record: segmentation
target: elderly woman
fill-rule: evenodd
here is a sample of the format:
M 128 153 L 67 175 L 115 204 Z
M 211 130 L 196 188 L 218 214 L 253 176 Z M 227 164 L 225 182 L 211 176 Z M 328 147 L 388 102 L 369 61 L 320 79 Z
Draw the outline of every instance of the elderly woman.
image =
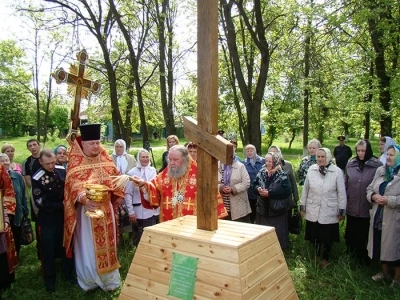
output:
M 0 153 L 0 163 L 8 173 L 11 179 L 15 194 L 16 200 L 15 214 L 9 214 L 10 223 L 14 238 L 17 255 L 19 254 L 21 247 L 20 239 L 21 241 L 21 225 L 23 217 L 29 215 L 28 203 L 26 196 L 25 184 L 23 178 L 21 174 L 10 170 L 10 162 L 9 157 L 4 153 Z
M 131 155 L 126 152 L 126 143 L 123 139 L 119 139 L 115 141 L 114 146 L 114 150 L 112 154 L 110 156 L 116 166 L 120 172 L 121 174 L 125 174 L 134 167 L 136 166 L 136 159 Z
M 388 136 L 384 136 L 380 138 L 379 143 L 379 149 L 381 154 L 380 158 L 379 158 L 383 165 L 387 164 L 386 163 L 387 149 L 388 151 L 389 146 L 393 146 L 397 144 L 396 143 L 395 140 Z
M 249 201 L 247 191 L 250 186 L 250 178 L 244 165 L 235 159 L 234 158 L 232 165 L 229 165 L 219 162 L 218 183 L 219 181 L 218 189 L 222 196 L 228 215 L 225 219 L 230 220 L 248 223 L 250 222 L 250 216 L 251 210 Z M 236 149 L 236 145 L 235 141 L 230 141 L 234 146 L 235 151 Z
M 133 235 L 133 245 L 137 247 L 143 232 L 143 228 L 157 224 L 156 223 L 156 219 L 154 209 L 147 206 L 145 208 L 142 204 L 139 187 L 130 182 L 126 185 L 125 194 L 125 203 L 128 210 L 129 217 L 132 223 Z M 140 149 L 137 155 L 137 165 L 128 172 L 129 177 L 135 175 L 147 181 L 149 181 L 156 177 L 157 173 L 155 168 L 151 166 L 150 157 L 150 153 L 144 149 Z
M 381 260 L 382 272 L 371 277 L 375 281 L 380 281 L 391 278 L 390 271 L 390 267 L 393 267 L 395 272 L 391 287 L 400 288 L 400 253 L 399 249 L 400 241 L 400 233 L 399 229 L 400 225 L 399 215 L 400 203 L 400 178 L 399 174 L 400 164 L 400 157 L 399 146 L 390 146 L 387 150 L 386 165 L 378 168 L 371 183 L 367 188 L 367 200 L 372 204 L 368 243 L 367 247 L 369 257 L 374 260 Z
M 299 185 L 303 185 L 305 181 L 309 167 L 317 163 L 316 156 L 316 151 L 321 147 L 321 143 L 317 139 L 313 139 L 311 140 L 310 140 L 307 146 L 309 155 L 304 157 L 303 158 L 301 162 L 297 173 L 299 181 Z
M 319 148 L 316 153 L 317 164 L 313 165 L 309 168 L 305 183 L 303 189 L 300 208 L 301 214 L 306 219 L 305 240 L 309 240 L 315 247 L 317 257 L 322 256 L 321 267 L 324 268 L 328 265 L 330 252 L 333 242 L 339 242 L 339 221 L 344 219 L 346 206 L 347 202 L 343 175 L 343 171 L 332 163 L 332 156 L 330 150 L 326 148 Z
M 10 164 L 9 169 L 13 171 L 17 172 L 22 175 L 22 166 L 14 161 L 15 149 L 15 147 L 11 144 L 5 143 L 7 144 L 3 144 L 1 151 L 3 153 L 7 154 L 8 158 L 9 156 Z
M 159 170 L 159 172 L 162 172 L 168 165 L 168 154 L 169 150 L 172 146 L 177 145 L 179 144 L 179 140 L 177 136 L 175 135 L 171 135 L 166 138 L 167 145 L 167 151 L 165 151 L 162 155 L 162 166 Z
M 58 145 L 53 151 L 56 156 L 56 165 L 60 165 L 66 168 L 68 160 L 67 151 L 67 147 L 63 145 Z
M 244 149 L 245 159 L 242 161 L 247 171 L 250 178 L 250 184 L 255 179 L 258 173 L 262 168 L 265 164 L 265 159 L 257 155 L 256 149 L 254 145 L 248 143 Z M 251 209 L 250 219 L 250 223 L 254 223 L 256 216 L 256 209 L 257 195 L 253 193 L 252 189 L 248 189 L 247 194 L 248 192 L 248 197 Z
M 347 220 L 345 235 L 347 250 L 356 259 L 359 264 L 369 264 L 369 260 L 367 250 L 368 234 L 370 221 L 370 217 L 369 213 L 370 205 L 366 198 L 366 189 L 372 181 L 378 167 L 383 165 L 373 154 L 372 147 L 368 140 L 359 140 L 356 144 L 355 148 L 357 156 L 349 161 L 346 167 L 345 175 L 345 182 L 347 198 L 347 206 L 346 211 L 347 215 L 346 222 Z
M 251 188 L 254 193 L 258 195 L 256 207 L 256 224 L 271 226 L 275 227 L 276 232 L 281 248 L 284 249 L 288 247 L 289 243 L 289 235 L 287 211 L 291 208 L 290 201 L 292 192 L 288 176 L 281 168 L 281 157 L 276 153 L 268 153 L 265 158 L 265 168 L 261 169 L 252 183 Z M 283 208 L 278 210 L 275 204 L 277 203 L 281 203 L 280 207 Z

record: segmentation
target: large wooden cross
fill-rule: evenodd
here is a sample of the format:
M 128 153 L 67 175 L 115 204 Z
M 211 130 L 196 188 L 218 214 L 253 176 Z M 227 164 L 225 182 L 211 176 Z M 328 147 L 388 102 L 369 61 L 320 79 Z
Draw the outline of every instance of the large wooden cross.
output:
M 88 60 L 88 56 L 87 51 L 84 49 L 77 53 L 77 59 L 79 62 L 78 69 L 75 65 L 71 64 L 69 73 L 62 68 L 57 69 L 52 75 L 55 79 L 58 84 L 62 83 L 66 83 L 69 85 L 68 90 L 69 93 L 75 96 L 75 99 L 72 111 L 71 112 L 71 128 L 76 131 L 80 122 L 79 116 L 80 112 L 80 104 L 82 98 L 87 99 L 89 91 L 96 95 L 99 91 L 102 86 L 97 82 L 86 78 L 87 72 L 85 69 L 86 63 Z
M 217 202 L 216 198 L 218 182 L 218 160 L 230 165 L 233 160 L 233 145 L 222 137 L 217 135 L 218 127 L 218 0 L 197 0 L 197 6 L 198 31 L 197 78 L 198 85 L 197 92 L 197 115 L 198 123 L 193 119 L 189 117 L 184 117 L 184 136 L 198 146 L 197 173 L 197 228 L 211 231 L 218 229 Z

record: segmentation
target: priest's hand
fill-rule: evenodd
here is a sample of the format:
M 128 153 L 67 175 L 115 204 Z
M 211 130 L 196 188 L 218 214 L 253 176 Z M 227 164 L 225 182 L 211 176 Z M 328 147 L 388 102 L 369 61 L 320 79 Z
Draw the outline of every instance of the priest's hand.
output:
M 130 179 L 133 183 L 135 185 L 140 187 L 144 185 L 145 183 L 145 182 L 141 177 L 134 175 L 130 177 Z
M 88 199 L 84 204 L 90 211 L 94 211 L 95 210 L 100 206 L 100 203 L 93 201 Z

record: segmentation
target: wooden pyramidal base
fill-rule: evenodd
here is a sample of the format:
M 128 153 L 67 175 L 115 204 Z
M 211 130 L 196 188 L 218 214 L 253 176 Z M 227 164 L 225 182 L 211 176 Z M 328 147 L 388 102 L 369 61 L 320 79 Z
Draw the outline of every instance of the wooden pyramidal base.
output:
M 199 300 L 212 299 L 261 299 L 298 299 L 286 262 L 273 227 L 242 223 L 222 220 L 218 220 L 218 231 L 208 231 L 197 229 L 196 216 L 186 216 L 145 228 L 141 241 L 137 249 L 121 292 L 119 299 L 123 300 L 132 299 L 144 300 L 149 299 L 181 299 L 172 296 L 168 296 L 173 258 L 173 253 L 182 254 L 186 256 L 198 258 L 193 299 Z

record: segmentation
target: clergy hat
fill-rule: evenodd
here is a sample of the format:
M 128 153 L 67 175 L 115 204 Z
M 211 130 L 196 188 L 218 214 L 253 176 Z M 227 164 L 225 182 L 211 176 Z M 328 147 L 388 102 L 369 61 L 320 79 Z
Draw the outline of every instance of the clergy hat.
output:
M 337 140 L 342 141 L 346 140 L 345 139 L 345 136 L 341 135 L 337 137 Z
M 218 130 L 218 133 L 219 135 L 223 135 L 225 133 L 224 130 Z
M 83 124 L 79 126 L 80 130 L 81 136 L 82 141 L 99 140 L 100 140 L 101 130 L 101 124 L 97 123 L 99 124 Z

